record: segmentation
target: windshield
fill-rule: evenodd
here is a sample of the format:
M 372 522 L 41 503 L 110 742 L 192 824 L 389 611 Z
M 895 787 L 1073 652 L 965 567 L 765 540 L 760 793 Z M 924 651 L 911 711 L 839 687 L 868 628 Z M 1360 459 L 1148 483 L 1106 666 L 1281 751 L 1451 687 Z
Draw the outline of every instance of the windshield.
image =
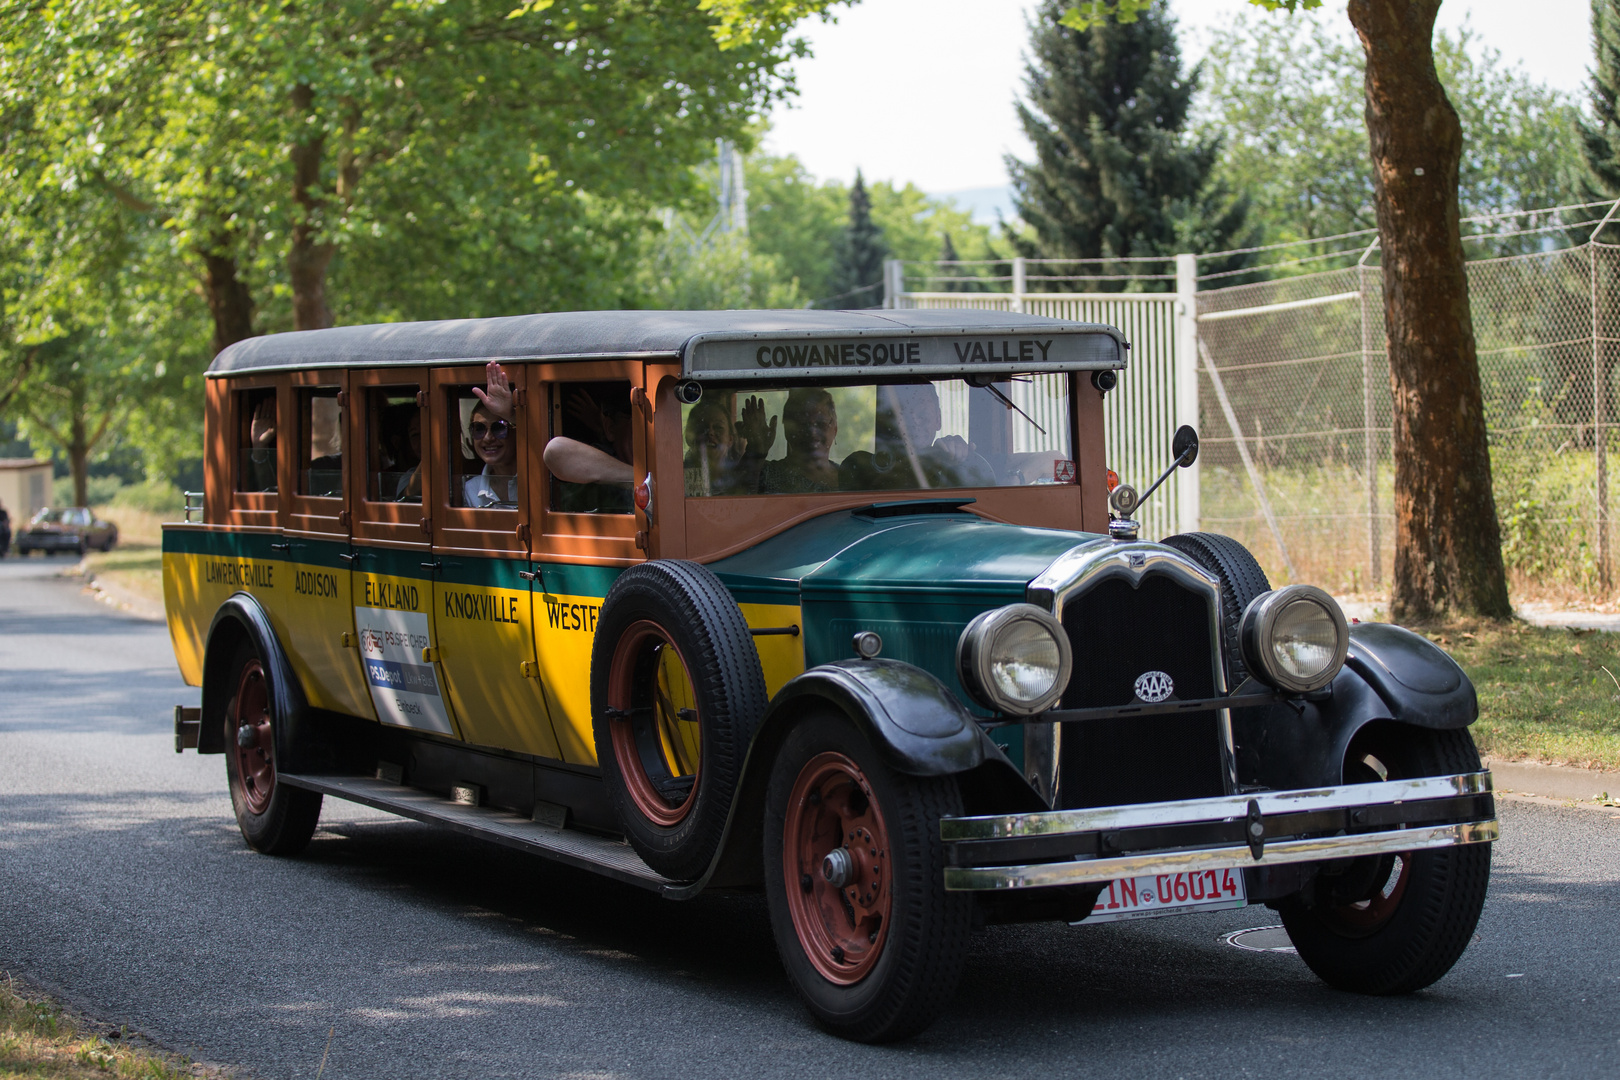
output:
M 1075 482 L 1069 415 L 1069 376 L 1046 373 L 1016 376 L 975 386 L 962 379 L 848 386 L 798 386 L 786 391 L 709 390 L 697 404 L 683 406 L 685 494 L 695 496 L 1003 487 Z
M 89 524 L 89 512 L 81 508 L 62 508 L 58 509 L 48 508 L 36 513 L 30 524 L 37 525 L 68 525 Z

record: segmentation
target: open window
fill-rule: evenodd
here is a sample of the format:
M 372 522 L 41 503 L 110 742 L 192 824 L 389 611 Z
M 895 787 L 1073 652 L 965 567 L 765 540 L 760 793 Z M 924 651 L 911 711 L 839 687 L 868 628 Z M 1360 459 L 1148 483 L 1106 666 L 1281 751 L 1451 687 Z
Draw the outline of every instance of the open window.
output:
M 552 395 L 548 441 L 559 436 L 583 447 L 565 460 L 582 461 L 581 472 L 564 477 L 568 465 L 551 470 L 548 502 L 550 510 L 560 513 L 632 515 L 634 511 L 631 481 L 610 479 L 602 474 L 613 472 L 613 462 L 621 463 L 630 477 L 633 458 L 633 426 L 630 399 L 631 383 L 627 380 L 605 380 L 557 384 Z
M 278 426 L 278 411 L 277 390 L 273 385 L 234 392 L 236 422 L 234 491 L 256 494 L 275 494 L 278 490 L 277 450 Z
M 431 538 L 430 519 L 434 457 L 428 450 L 430 439 L 430 381 L 427 369 L 365 369 L 351 373 L 352 413 L 349 442 L 354 448 L 348 479 L 349 488 L 357 497 L 353 535 L 358 539 L 388 541 L 395 544 L 427 545 Z
M 490 407 L 473 391 L 486 389 L 484 369 L 476 367 L 442 369 L 433 373 L 434 413 L 425 457 L 432 460 L 442 479 L 434 496 L 433 538 L 435 546 L 450 550 L 519 552 L 527 550 L 529 454 L 523 421 L 527 374 L 525 367 L 514 364 L 503 367 L 514 390 L 509 408 Z
M 348 372 L 325 370 L 291 373 L 290 417 L 285 418 L 283 438 L 290 442 L 282 451 L 291 491 L 284 494 L 282 524 L 285 530 L 329 536 L 347 536 L 349 529 L 345 453 L 348 436 L 346 429 Z

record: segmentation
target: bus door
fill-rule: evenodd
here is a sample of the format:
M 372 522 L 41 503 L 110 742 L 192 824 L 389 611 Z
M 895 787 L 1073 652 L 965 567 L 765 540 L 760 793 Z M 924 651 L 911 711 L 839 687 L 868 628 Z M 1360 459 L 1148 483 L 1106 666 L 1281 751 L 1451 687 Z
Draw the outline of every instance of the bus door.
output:
M 541 457 L 535 454 L 530 498 L 541 510 L 534 546 L 533 589 L 536 670 L 550 702 L 562 759 L 573 764 L 596 765 L 589 693 L 592 648 L 602 599 L 622 568 L 645 559 L 646 532 L 639 530 L 630 483 L 569 483 L 546 472 Z M 633 475 L 646 476 L 646 431 L 642 413 L 632 404 L 631 391 L 643 384 L 643 364 L 631 360 L 537 365 L 533 398 L 545 403 L 528 417 L 530 438 L 540 443 L 559 437 L 571 439 L 631 465 Z
M 432 607 L 434 570 L 429 509 L 435 459 L 423 451 L 429 429 L 429 380 L 425 371 L 399 368 L 353 372 L 352 444 L 357 448 L 348 479 L 355 494 L 350 611 L 351 646 L 361 663 L 373 712 L 380 722 L 455 737 L 459 732 L 445 690 L 443 673 L 437 661 Z
M 433 502 L 438 521 L 433 530 L 433 618 L 439 667 L 463 738 L 469 742 L 554 759 L 560 754 L 546 699 L 535 676 L 533 610 L 530 593 L 528 484 L 531 452 L 521 419 L 528 407 L 527 368 L 513 363 L 504 369 L 515 390 L 510 420 L 484 407 L 472 390 L 485 387 L 485 369 L 468 367 L 434 371 L 431 443 L 443 468 L 436 469 Z
M 284 489 L 280 502 L 282 534 L 278 547 L 286 570 L 275 592 L 278 617 L 285 627 L 282 639 L 312 706 L 350 714 L 370 715 L 370 700 L 357 652 L 352 648 L 350 506 L 345 460 L 348 373 L 341 371 L 294 372 L 289 378 L 290 401 L 278 436 Z

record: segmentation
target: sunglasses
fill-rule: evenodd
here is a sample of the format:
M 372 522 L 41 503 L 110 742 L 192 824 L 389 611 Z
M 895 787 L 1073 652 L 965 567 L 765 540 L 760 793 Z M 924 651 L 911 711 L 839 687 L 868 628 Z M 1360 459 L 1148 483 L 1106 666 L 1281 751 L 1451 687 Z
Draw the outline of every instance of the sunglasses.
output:
M 487 437 L 502 441 L 508 437 L 512 429 L 511 424 L 503 420 L 497 420 L 492 423 L 487 424 L 481 421 L 474 421 L 468 425 L 468 433 L 475 440 L 481 440 Z

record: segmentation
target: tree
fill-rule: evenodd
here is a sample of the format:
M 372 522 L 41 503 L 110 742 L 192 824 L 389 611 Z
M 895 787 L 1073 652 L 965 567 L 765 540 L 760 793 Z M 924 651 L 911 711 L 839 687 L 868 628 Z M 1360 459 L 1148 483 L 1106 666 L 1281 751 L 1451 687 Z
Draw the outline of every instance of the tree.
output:
M 1244 206 L 1210 184 L 1219 141 L 1187 138 L 1185 131 L 1199 73 L 1183 74 L 1173 20 L 1162 3 L 1144 9 L 1131 21 L 1096 23 L 1079 30 L 1058 21 L 1066 5 L 1060 0 L 1047 0 L 1031 23 L 1031 56 L 1026 75 L 1027 102 L 1018 103 L 1019 119 L 1037 154 L 1034 164 L 1007 157 L 1018 213 L 1035 232 L 1035 243 L 1023 243 L 1026 253 L 1056 258 L 1105 259 L 1172 254 L 1187 249 L 1192 233 L 1207 250 L 1231 248 L 1243 224 Z
M 195 262 L 214 314 L 217 344 L 277 325 L 311 328 L 378 315 L 341 304 L 444 291 L 449 270 L 469 272 L 450 286 L 457 315 L 540 309 L 579 293 L 581 264 L 568 240 L 602 240 L 610 251 L 642 228 L 617 210 L 673 202 L 688 182 L 685 167 L 707 155 L 714 137 L 741 135 L 751 115 L 788 87 L 777 69 L 800 49 L 779 26 L 723 54 L 712 38 L 718 24 L 688 0 L 413 0 L 381 5 L 365 0 L 318 0 L 305 4 L 161 0 L 133 9 L 112 0 L 72 0 L 36 5 L 10 2 L 3 41 L 8 89 L 33 96 L 82 172 L 98 171 L 133 204 L 161 209 L 179 247 Z M 348 280 L 334 288 L 331 271 L 340 265 Z M 587 282 L 610 276 L 605 258 Z
M 1592 37 L 1596 66 L 1592 72 L 1589 96 L 1591 119 L 1577 118 L 1583 168 L 1577 178 L 1585 192 L 1593 199 L 1620 198 L 1620 4 L 1613 0 L 1591 0 Z
M 864 308 L 881 306 L 882 299 L 883 263 L 890 253 L 882 228 L 873 221 L 872 204 L 859 169 L 849 195 L 848 223 L 841 238 L 832 284 L 838 307 Z
M 1209 51 L 1205 98 L 1197 127 L 1209 137 L 1223 138 L 1217 174 L 1228 187 L 1251 197 L 1251 219 L 1265 243 L 1305 240 L 1375 227 L 1374 191 L 1365 124 L 1365 55 L 1347 27 L 1340 33 L 1314 19 L 1240 19 L 1214 36 Z M 1572 178 L 1579 164 L 1573 101 L 1505 64 L 1497 51 L 1483 48 L 1466 28 L 1457 35 L 1437 34 L 1434 43 L 1436 68 L 1462 123 L 1465 151 L 1459 167 L 1459 207 L 1464 216 L 1559 205 L 1582 197 Z
M 1492 486 L 1482 395 L 1461 239 L 1458 188 L 1463 151 L 1462 126 L 1437 73 L 1432 43 L 1439 0 L 1349 0 L 1348 13 L 1366 55 L 1364 91 L 1384 285 L 1386 330 L 1394 405 L 1393 444 L 1395 471 L 1396 544 L 1390 613 L 1399 621 L 1422 621 L 1452 615 L 1511 616 Z M 1150 0 L 1090 0 L 1063 12 L 1065 24 L 1084 27 L 1099 19 L 1135 20 L 1148 6 Z M 1270 10 L 1316 9 L 1321 0 L 1250 0 Z

